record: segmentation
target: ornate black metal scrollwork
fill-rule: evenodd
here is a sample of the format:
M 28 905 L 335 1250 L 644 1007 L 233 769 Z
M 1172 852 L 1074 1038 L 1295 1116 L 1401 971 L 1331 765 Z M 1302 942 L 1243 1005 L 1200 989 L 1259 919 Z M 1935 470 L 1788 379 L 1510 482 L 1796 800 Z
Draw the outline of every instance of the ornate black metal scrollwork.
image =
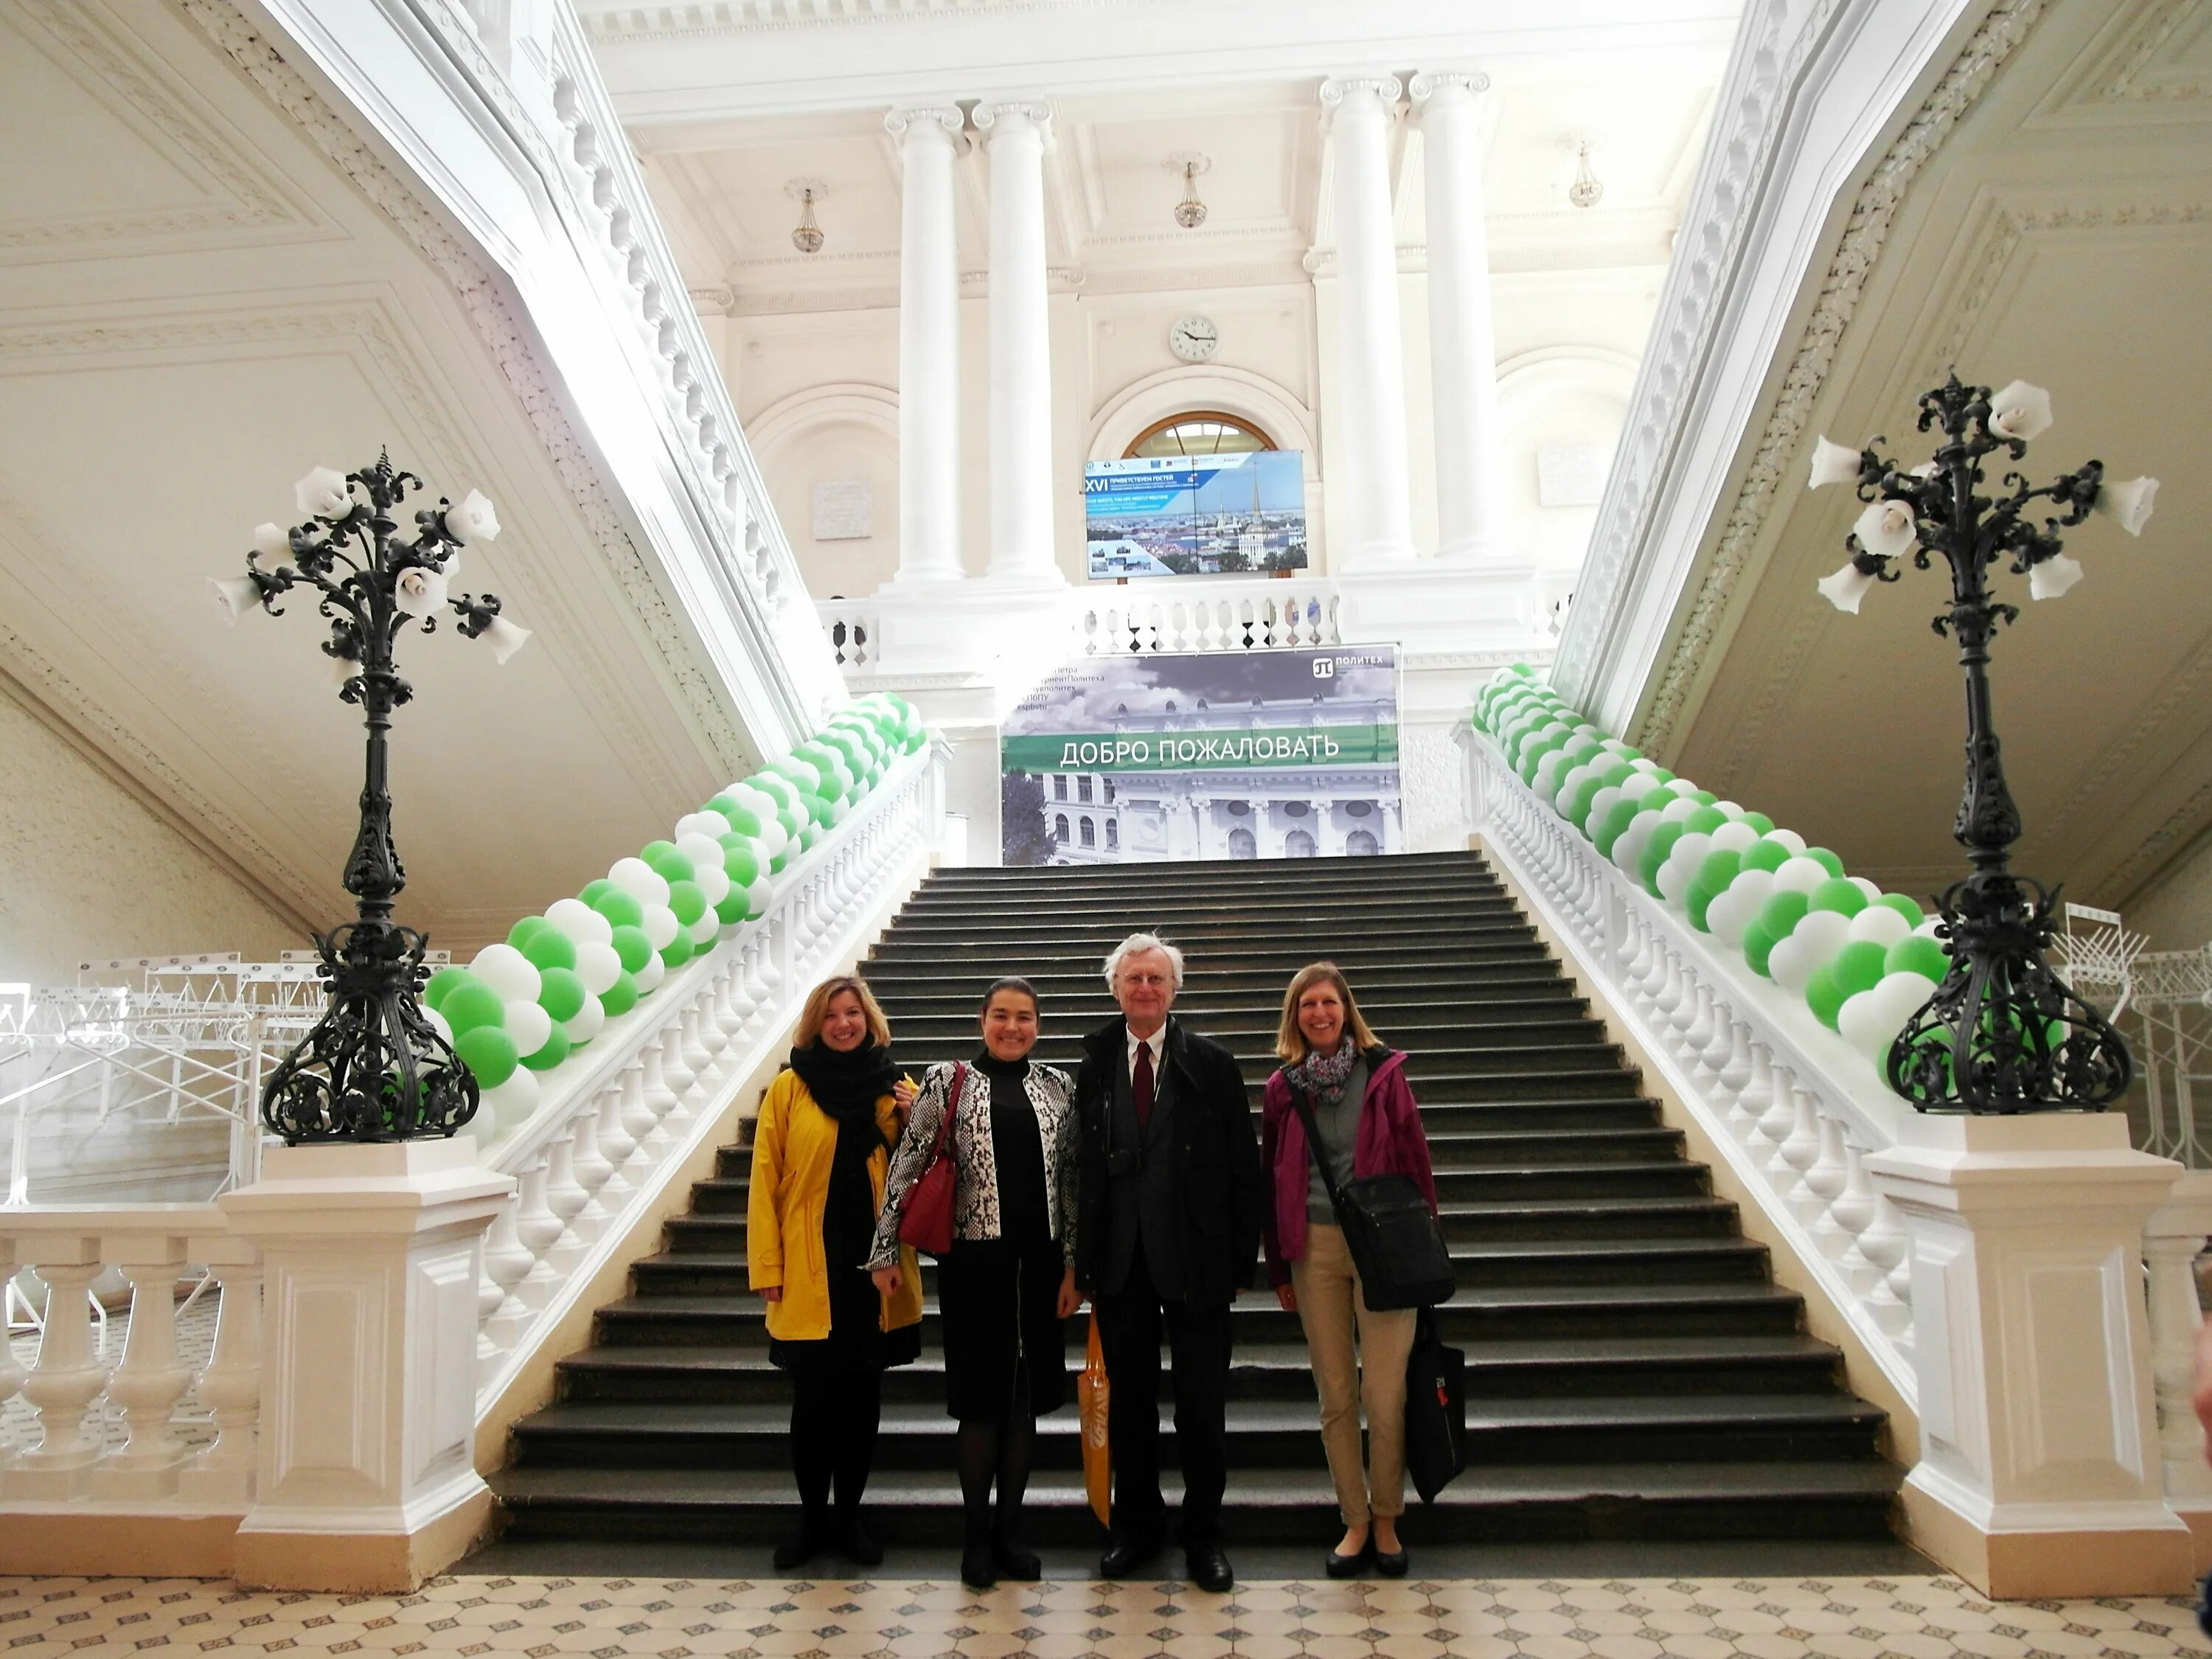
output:
M 2114 1028 L 2066 985 L 2049 963 L 2058 893 L 2009 871 L 2009 847 L 2023 833 L 2020 812 L 2005 781 L 1988 677 L 1990 643 L 2000 624 L 2017 620 L 2018 610 L 1991 597 L 1987 575 L 2000 558 L 2021 575 L 2062 557 L 2061 530 L 2081 523 L 2098 501 L 2104 469 L 2097 460 L 2040 487 L 2008 471 L 2002 499 L 1979 494 L 1984 458 L 2002 448 L 2017 462 L 2027 443 L 2005 428 L 2048 423 L 1993 415 L 1990 389 L 1962 385 L 1954 374 L 1919 398 L 1921 432 L 1940 428 L 1944 437 L 1929 465 L 1907 471 L 1869 448 L 1862 453 L 1856 488 L 1863 501 L 1902 503 L 1911 514 L 1915 565 L 1925 569 L 1937 554 L 1951 567 L 1953 600 L 1932 626 L 1957 644 L 1966 686 L 1966 782 L 1954 830 L 1972 870 L 1936 900 L 1952 963 L 1945 980 L 1893 1042 L 1886 1063 L 1890 1085 L 1920 1110 L 2001 1114 L 2060 1109 L 2104 1110 L 2122 1095 L 2133 1076 L 2130 1054 Z M 1856 533 L 1848 541 L 1858 575 L 1893 581 L 1893 554 L 1874 550 Z M 2064 560 L 2036 579 L 2060 592 L 2079 570 Z M 2039 498 L 2058 509 L 2037 526 L 2024 512 Z
M 280 598 L 296 587 L 313 588 L 331 634 L 321 648 L 341 665 L 340 699 L 362 708 L 368 738 L 358 831 L 344 865 L 343 887 L 357 899 L 358 918 L 315 937 L 328 1005 L 319 1021 L 272 1072 L 260 1103 L 264 1125 L 289 1143 L 390 1141 L 452 1135 L 472 1119 L 480 1101 L 477 1080 L 422 1012 L 426 936 L 391 920 L 406 876 L 392 836 L 386 741 L 393 710 L 411 700 L 412 688 L 395 670 L 396 637 L 411 623 L 433 632 L 438 611 L 452 606 L 460 634 L 473 638 L 495 628 L 501 605 L 492 595 L 446 598 L 447 570 L 464 538 L 488 540 L 497 526 L 477 496 L 463 505 L 484 515 L 473 533 L 448 524 L 449 502 L 416 512 L 416 538 L 400 541 L 393 510 L 423 483 L 381 456 L 374 466 L 347 476 L 328 474 L 331 508 L 286 532 L 289 559 L 265 570 L 258 561 L 277 555 L 266 546 L 248 554 L 248 576 L 263 610 L 281 616 Z

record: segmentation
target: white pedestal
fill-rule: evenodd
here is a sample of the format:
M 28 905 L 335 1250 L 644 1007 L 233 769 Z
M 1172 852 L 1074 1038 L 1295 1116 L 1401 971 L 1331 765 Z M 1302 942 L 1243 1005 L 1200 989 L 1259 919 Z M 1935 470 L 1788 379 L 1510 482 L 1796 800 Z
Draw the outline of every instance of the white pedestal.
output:
M 2019 1117 L 1913 1116 L 1904 1123 L 1899 1145 L 1865 1160 L 1877 1187 L 1903 1213 L 1912 1240 L 1911 1298 L 1923 1461 L 1909 1474 L 1904 1501 L 1912 1542 L 1994 1596 L 2075 1595 L 2172 1591 L 2189 1585 L 2192 1559 L 2189 1530 L 2164 1500 L 2144 1291 L 2143 1225 L 2181 1173 L 2178 1164 L 2132 1151 L 2124 1118 L 2118 1114 Z
M 450 1562 L 473 1540 L 489 1510 L 489 1492 L 473 1467 L 477 1304 L 485 1229 L 514 1190 L 512 1180 L 474 1164 L 475 1144 L 467 1139 L 376 1146 L 273 1148 L 264 1155 L 261 1182 L 219 1200 L 232 1231 L 258 1245 L 264 1267 L 266 1340 L 256 1502 L 238 1530 L 235 1573 L 247 1584 L 331 1590 L 409 1588 Z

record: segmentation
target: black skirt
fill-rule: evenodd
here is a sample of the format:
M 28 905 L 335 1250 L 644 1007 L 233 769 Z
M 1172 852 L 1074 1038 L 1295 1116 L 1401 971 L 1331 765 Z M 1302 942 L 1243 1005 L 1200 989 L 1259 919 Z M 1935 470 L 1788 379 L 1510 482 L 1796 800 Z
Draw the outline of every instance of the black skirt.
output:
M 920 1352 L 920 1322 L 887 1331 L 882 1330 L 883 1301 L 864 1265 L 872 1253 L 877 1219 L 873 1188 L 866 1163 L 834 1168 L 825 1197 L 823 1229 L 824 1259 L 828 1267 L 830 1331 L 825 1338 L 794 1340 L 770 1338 L 769 1357 L 773 1364 L 800 1376 L 824 1376 L 877 1370 L 912 1363 Z
M 1014 1402 L 1018 1366 L 1026 1366 L 1029 1410 L 1037 1416 L 1056 1410 L 1069 1399 L 1063 1326 L 1055 1309 L 1064 1268 L 1060 1247 L 1048 1237 L 1020 1247 L 1003 1240 L 958 1240 L 939 1265 L 938 1283 L 944 1331 L 949 1415 L 965 1421 L 996 1421 L 1006 1418 Z

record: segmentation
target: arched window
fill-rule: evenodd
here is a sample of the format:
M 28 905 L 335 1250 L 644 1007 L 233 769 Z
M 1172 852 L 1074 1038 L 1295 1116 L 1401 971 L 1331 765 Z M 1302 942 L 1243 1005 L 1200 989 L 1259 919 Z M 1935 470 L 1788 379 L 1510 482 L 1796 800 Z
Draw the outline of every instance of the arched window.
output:
M 1231 860 L 1255 860 L 1257 856 L 1256 837 L 1251 830 L 1240 825 L 1231 830 L 1228 842 L 1229 855 Z
M 1286 836 L 1285 848 L 1286 856 L 1292 859 L 1316 857 L 1316 841 L 1311 834 L 1303 830 L 1293 830 Z
M 1080 844 L 1085 847 L 1093 847 L 1096 843 L 1096 831 L 1094 821 L 1087 816 L 1082 817 L 1079 822 Z
M 1167 417 L 1146 428 L 1127 446 L 1126 458 L 1172 458 L 1184 456 L 1206 456 L 1274 450 L 1279 447 L 1265 431 L 1241 417 L 1221 411 L 1190 410 Z
M 1347 836 L 1346 854 L 1352 856 L 1374 856 L 1378 854 L 1379 849 L 1376 839 L 1373 834 L 1364 830 L 1355 830 Z
M 1118 823 L 1113 820 L 1109 820 L 1105 826 L 1105 846 L 1109 850 L 1118 849 Z
M 1065 845 L 1069 838 L 1070 829 L 1068 817 L 1063 814 L 1055 816 L 1054 835 L 1055 842 Z

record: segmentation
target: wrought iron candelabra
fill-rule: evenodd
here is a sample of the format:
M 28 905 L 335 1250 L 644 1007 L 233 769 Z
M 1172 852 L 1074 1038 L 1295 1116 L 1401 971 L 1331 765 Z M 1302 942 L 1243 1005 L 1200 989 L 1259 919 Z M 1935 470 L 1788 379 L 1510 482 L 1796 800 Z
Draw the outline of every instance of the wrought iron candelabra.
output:
M 245 577 L 215 581 L 219 603 L 234 621 L 253 607 L 282 616 L 281 598 L 298 588 L 313 589 L 331 631 L 321 647 L 332 661 L 341 700 L 361 707 L 368 735 L 358 831 L 345 864 L 342 884 L 357 900 L 357 918 L 315 937 L 329 1005 L 317 1024 L 273 1071 L 260 1102 L 263 1123 L 289 1143 L 390 1141 L 451 1135 L 473 1118 L 480 1097 L 477 1080 L 421 1006 L 427 936 L 391 920 L 406 876 L 392 840 L 387 748 L 392 711 L 411 700 L 412 687 L 396 670 L 394 643 L 410 623 L 434 632 L 439 612 L 451 606 L 462 636 L 484 639 L 502 663 L 529 635 L 503 616 L 495 595 L 447 594 L 460 548 L 491 541 L 499 529 L 493 505 L 479 493 L 415 512 L 415 538 L 398 539 L 400 502 L 425 488 L 420 477 L 392 467 L 386 454 L 358 473 L 319 467 L 299 483 L 296 499 L 307 521 L 286 532 L 273 524 L 258 526 Z
M 2033 599 L 2059 598 L 2081 577 L 2081 566 L 2063 554 L 2060 532 L 2100 511 L 2135 535 L 2149 516 L 2156 480 L 2107 483 L 2098 460 L 2039 487 L 2008 470 L 2001 498 L 1980 494 L 1984 459 L 2002 449 L 2015 462 L 2051 421 L 2048 393 L 2018 381 L 1997 392 L 1961 384 L 1955 374 L 1919 398 L 1918 430 L 1941 429 L 1944 439 L 1929 463 L 1907 471 L 1869 448 L 1855 452 L 1822 438 L 1813 459 L 1813 485 L 1851 482 L 1866 506 L 1847 542 L 1851 561 L 1818 586 L 1838 608 L 1853 613 L 1874 584 L 1900 580 L 1892 564 L 1907 556 L 1923 570 L 1939 555 L 1951 568 L 1952 601 L 1932 627 L 1957 645 L 1966 682 L 1966 775 L 1953 834 L 1966 850 L 1972 872 L 1937 899 L 1951 963 L 1944 981 L 1896 1037 L 1886 1061 L 1889 1085 L 1918 1109 L 2000 1115 L 2054 1109 L 2104 1110 L 2129 1086 L 2133 1062 L 2120 1035 L 2060 978 L 2049 962 L 2058 892 L 2010 871 L 2008 848 L 2022 832 L 2021 817 L 2006 783 L 1991 706 L 1989 648 L 2000 624 L 2016 621 L 2019 608 L 1992 597 L 1988 579 L 2000 559 L 2027 578 Z M 2039 527 L 2028 513 L 2039 499 L 2051 504 Z

